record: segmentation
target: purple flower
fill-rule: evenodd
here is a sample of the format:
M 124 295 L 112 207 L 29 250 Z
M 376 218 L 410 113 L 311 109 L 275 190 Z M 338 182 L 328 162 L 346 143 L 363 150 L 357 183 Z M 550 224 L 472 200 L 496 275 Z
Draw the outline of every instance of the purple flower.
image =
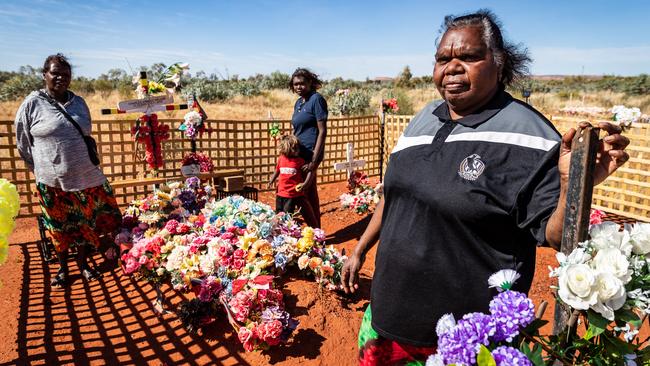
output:
M 525 294 L 514 291 L 506 291 L 498 294 L 490 303 L 489 308 L 496 325 L 496 333 L 494 337 L 496 341 L 505 341 L 510 342 L 519 334 L 519 330 L 526 327 L 535 319 L 534 306 L 532 302 Z
M 444 360 L 445 364 L 460 363 L 470 365 L 476 363 L 476 356 L 481 344 L 487 346 L 490 342 L 490 338 L 496 331 L 494 322 L 491 316 L 481 313 L 471 313 L 465 315 L 462 319 L 458 321 L 455 327 L 441 336 L 438 342 L 438 350 Z
M 516 349 L 511 347 L 505 346 L 501 346 L 492 351 L 492 355 L 495 361 L 497 366 L 532 366 L 531 362 L 523 353 Z
M 197 177 L 190 177 L 188 178 L 187 178 L 185 183 L 187 187 L 194 189 L 199 188 L 200 186 L 200 179 Z

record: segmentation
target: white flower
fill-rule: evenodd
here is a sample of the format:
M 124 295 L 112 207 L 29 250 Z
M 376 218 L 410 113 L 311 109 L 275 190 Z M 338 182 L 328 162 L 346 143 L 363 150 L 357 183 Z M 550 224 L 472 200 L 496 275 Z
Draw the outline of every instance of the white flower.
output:
M 428 357 L 426 361 L 425 366 L 443 366 L 446 364 L 444 364 L 442 356 L 438 354 L 433 354 Z
M 632 245 L 632 251 L 636 254 L 645 255 L 650 253 L 650 223 L 636 223 L 634 226 L 625 224 L 625 231 L 629 233 L 630 237 L 630 241 Z
M 444 314 L 438 321 L 436 327 L 436 334 L 440 337 L 444 334 L 450 331 L 456 326 L 456 322 L 454 317 L 452 313 L 447 313 L 449 314 Z
M 201 114 L 195 111 L 191 111 L 187 113 L 186 113 L 184 117 L 184 120 L 186 124 L 194 126 L 198 125 L 201 121 L 202 119 Z
M 606 248 L 598 251 L 592 262 L 592 267 L 598 272 L 603 272 L 610 273 L 617 277 L 625 284 L 629 282 L 633 271 L 629 269 L 629 262 L 627 258 L 619 249 L 613 248 Z
M 564 267 L 559 277 L 558 282 L 559 287 L 558 294 L 563 302 L 575 309 L 582 310 L 586 310 L 597 302 L 598 293 L 594 289 L 595 275 L 590 267 L 585 264 L 575 264 Z
M 587 262 L 591 257 L 589 254 L 587 254 L 584 248 L 576 248 L 567 256 L 561 252 L 556 253 L 556 258 L 561 265 L 582 264 Z
M 157 268 L 156 272 L 158 276 L 160 276 L 164 275 L 165 271 L 165 268 L 164 267 L 160 267 L 158 268 Z
M 590 228 L 590 237 L 591 235 L 590 245 L 597 250 L 613 247 L 619 249 L 628 256 L 630 255 L 632 249 L 632 245 L 630 242 L 630 233 L 627 231 L 619 232 L 619 225 L 613 222 L 606 221 L 600 224 L 594 225 Z
M 490 288 L 496 288 L 500 292 L 511 289 L 514 284 L 521 276 L 515 270 L 509 269 L 503 269 L 493 274 L 489 277 L 488 282 Z
M 625 289 L 620 279 L 610 273 L 599 273 L 596 278 L 595 284 L 595 288 L 598 294 L 598 302 L 590 308 L 594 310 L 610 321 L 614 321 L 614 312 L 622 307 L 627 298 Z

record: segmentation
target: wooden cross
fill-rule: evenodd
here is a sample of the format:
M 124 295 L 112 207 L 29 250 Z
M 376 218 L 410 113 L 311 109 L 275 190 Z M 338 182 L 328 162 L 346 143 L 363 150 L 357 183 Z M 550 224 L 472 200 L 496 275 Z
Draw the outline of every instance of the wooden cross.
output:
M 354 160 L 354 154 L 353 143 L 347 143 L 347 160 L 344 162 L 339 162 L 334 164 L 334 170 L 347 170 L 348 180 L 352 175 L 355 170 L 355 168 L 359 168 L 365 166 L 365 160 Z
M 161 147 L 161 141 L 169 138 L 168 132 L 169 126 L 162 124 L 158 124 L 157 117 L 154 112 L 175 110 L 188 109 L 188 104 L 173 104 L 173 95 L 166 93 L 165 95 L 155 96 L 148 96 L 143 99 L 120 101 L 117 108 L 106 108 L 101 110 L 102 115 L 113 114 L 119 114 L 140 112 L 145 115 L 138 119 L 133 130 L 134 140 L 145 143 L 153 158 L 148 160 L 149 166 L 155 170 L 163 166 Z M 146 71 L 140 72 L 140 84 L 146 87 L 147 83 Z M 146 124 L 147 128 L 142 131 L 140 125 L 142 119 Z
M 589 220 L 593 189 L 593 173 L 595 168 L 599 129 L 590 126 L 585 128 L 579 128 L 572 142 L 570 167 L 566 207 L 561 246 L 561 252 L 568 255 L 577 247 L 578 243 L 586 240 L 588 236 Z M 577 315 L 569 314 L 568 310 L 556 302 L 553 334 L 558 334 L 569 324 L 569 332 L 575 331 Z

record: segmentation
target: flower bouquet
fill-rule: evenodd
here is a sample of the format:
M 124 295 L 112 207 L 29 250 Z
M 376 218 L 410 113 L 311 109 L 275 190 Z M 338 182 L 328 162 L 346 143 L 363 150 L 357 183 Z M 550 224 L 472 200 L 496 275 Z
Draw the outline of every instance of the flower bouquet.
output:
M 429 358 L 426 365 L 537 365 L 617 365 L 630 366 L 650 364 L 650 350 L 647 346 L 649 339 L 639 339 L 639 330 L 650 312 L 650 224 L 640 223 L 625 226 L 623 231 L 619 231 L 619 224 L 606 222 L 590 227 L 590 239 L 582 243 L 568 255 L 558 252 L 557 257 L 560 267 L 551 268 L 550 276 L 558 278 L 557 293 L 558 301 L 573 311 L 567 327 L 557 335 L 540 335 L 539 328 L 547 322 L 535 319 L 532 302 L 525 295 L 509 289 L 519 275 L 510 270 L 501 271 L 491 277 L 488 282 L 502 291 L 489 303 L 490 314 L 473 313 L 464 315 L 457 323 L 450 314 L 439 319 L 436 331 L 439 337 L 437 353 Z M 584 325 L 583 329 L 576 329 L 579 325 Z
M 399 111 L 399 107 L 398 105 L 397 98 L 391 98 L 389 99 L 382 99 L 382 112 L 385 113 L 395 113 Z
M 198 152 L 193 152 L 184 156 L 181 162 L 181 171 L 184 176 L 190 176 L 202 173 L 209 173 L 213 171 L 214 165 L 210 157 L 205 154 Z
M 445 314 L 438 322 L 435 330 L 438 337 L 437 353 L 430 356 L 426 363 L 427 366 L 457 365 L 504 366 L 516 365 L 521 366 L 533 365 L 530 359 L 540 360 L 542 348 L 538 345 L 532 349 L 528 348 L 526 334 L 535 334 L 536 330 L 546 322 L 536 320 L 534 305 L 527 295 L 510 289 L 519 276 L 518 272 L 511 270 L 502 270 L 492 275 L 489 280 L 490 287 L 496 287 L 499 292 L 492 300 L 489 305 L 489 314 L 477 312 L 463 315 L 457 322 L 452 314 Z
M 570 362 L 576 363 L 611 364 L 626 364 L 629 360 L 640 359 L 644 365 L 650 362 L 650 351 L 647 347 L 648 338 L 643 341 L 636 339 L 643 321 L 650 312 L 650 224 L 644 223 L 626 224 L 623 231 L 619 231 L 619 225 L 612 222 L 605 222 L 590 227 L 590 239 L 582 243 L 567 256 L 562 253 L 556 254 L 560 267 L 551 269 L 551 277 L 558 277 L 557 293 L 560 302 L 573 310 L 573 317 L 583 320 L 586 330 L 581 338 L 573 332 L 564 333 L 560 335 L 569 338 L 567 345 L 573 349 L 568 358 Z
M 610 110 L 613 115 L 612 118 L 613 120 L 618 122 L 624 127 L 630 127 L 634 123 L 639 122 L 642 116 L 640 109 L 637 107 L 628 108 L 623 105 L 615 105 Z
M 352 210 L 359 214 L 364 214 L 371 210 L 372 206 L 379 202 L 380 196 L 379 196 L 381 185 L 379 184 L 373 188 L 370 185 L 369 180 L 366 174 L 360 171 L 354 171 L 348 180 L 347 189 L 348 187 L 348 192 L 341 195 L 339 199 L 343 208 Z
M 185 71 L 189 69 L 189 64 L 177 62 L 168 67 L 154 80 L 143 79 L 141 75 L 134 75 L 133 82 L 136 86 L 136 94 L 140 100 L 149 96 L 165 92 L 169 93 L 173 93 L 180 84 L 181 76 Z
M 287 341 L 298 324 L 297 320 L 291 318 L 289 313 L 284 310 L 283 293 L 273 287 L 273 276 L 267 275 L 254 275 L 249 277 L 240 277 L 232 281 L 231 286 L 222 292 L 220 300 L 224 306 L 230 323 L 237 333 L 239 339 L 246 351 L 261 350 Z

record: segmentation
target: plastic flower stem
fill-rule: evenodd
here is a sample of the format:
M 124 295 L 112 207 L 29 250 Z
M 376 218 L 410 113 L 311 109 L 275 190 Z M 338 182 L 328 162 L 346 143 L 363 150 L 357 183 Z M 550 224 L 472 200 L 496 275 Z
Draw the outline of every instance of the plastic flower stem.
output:
M 540 304 L 536 313 L 535 316 L 536 319 L 541 319 L 543 316 L 546 310 L 548 303 L 547 301 L 543 301 Z
M 564 360 L 563 357 L 555 352 L 550 348 L 544 344 L 545 343 L 540 342 L 533 337 L 522 330 L 520 330 L 520 334 L 527 340 L 533 343 L 539 344 L 546 353 L 551 356 L 552 360 L 556 360 L 562 363 L 562 365 L 569 366 L 575 365 L 572 362 Z

